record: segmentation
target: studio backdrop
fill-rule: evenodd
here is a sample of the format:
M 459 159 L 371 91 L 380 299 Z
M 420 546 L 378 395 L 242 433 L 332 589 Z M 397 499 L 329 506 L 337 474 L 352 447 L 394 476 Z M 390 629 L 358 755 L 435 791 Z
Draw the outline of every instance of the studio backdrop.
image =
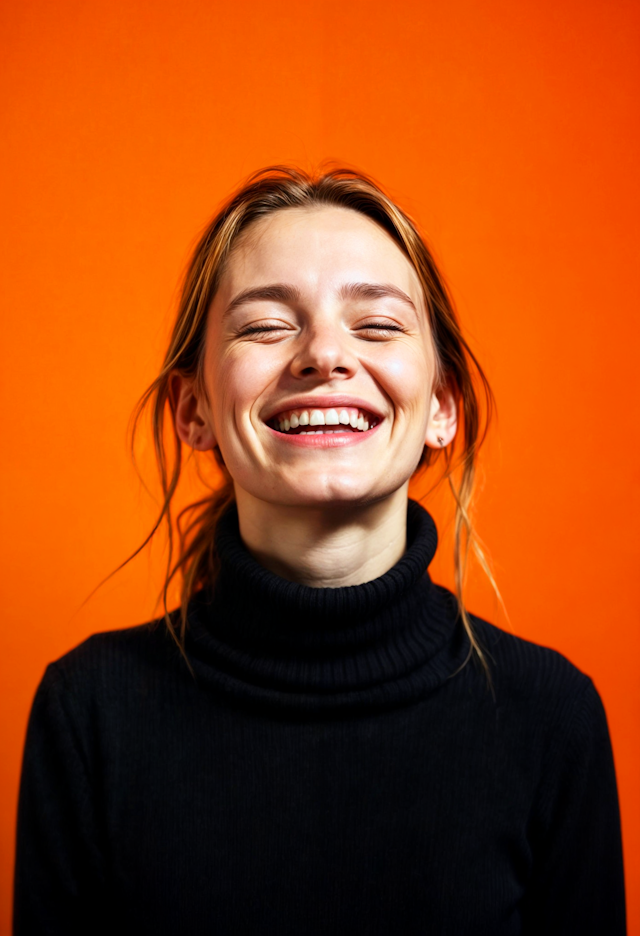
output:
M 272 5 L 212 0 L 93 0 L 12 0 L 2 10 L 2 277 L 3 591 L 0 934 L 9 934 L 16 800 L 28 709 L 46 664 L 94 632 L 137 624 L 153 616 L 163 557 L 162 543 L 143 553 L 82 605 L 95 586 L 138 546 L 152 524 L 155 505 L 137 479 L 126 448 L 130 412 L 158 368 L 175 305 L 176 287 L 191 246 L 223 197 L 257 168 L 287 162 L 312 170 L 325 160 L 363 170 L 376 178 L 419 224 L 444 270 L 474 351 L 487 371 L 499 411 L 483 452 L 476 521 L 505 604 L 503 610 L 479 569 L 471 569 L 468 608 L 521 636 L 558 649 L 592 677 L 604 701 L 612 736 L 621 800 L 631 934 L 640 935 L 640 746 L 638 482 L 638 176 L 639 8 L 635 3 L 594 0 L 305 1 Z M 433 576 L 451 585 L 451 530 L 437 493 L 431 502 L 442 536 Z

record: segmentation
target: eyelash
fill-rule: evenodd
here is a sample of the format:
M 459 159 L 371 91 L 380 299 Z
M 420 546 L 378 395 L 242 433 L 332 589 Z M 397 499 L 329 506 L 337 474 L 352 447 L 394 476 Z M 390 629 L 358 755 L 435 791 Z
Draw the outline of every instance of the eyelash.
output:
M 277 331 L 282 330 L 283 326 L 246 326 L 240 333 L 240 335 L 254 334 L 266 332 Z
M 379 333 L 390 332 L 404 332 L 405 329 L 397 325 L 373 323 L 358 327 L 357 331 L 364 331 L 371 330 Z M 282 330 L 285 326 L 250 326 L 244 328 L 240 333 L 241 336 L 248 335 L 265 333 Z

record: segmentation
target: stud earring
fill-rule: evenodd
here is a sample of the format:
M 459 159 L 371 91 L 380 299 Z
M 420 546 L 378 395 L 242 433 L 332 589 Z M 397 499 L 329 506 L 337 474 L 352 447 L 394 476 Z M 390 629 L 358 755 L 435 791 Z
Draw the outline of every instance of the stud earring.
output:
M 444 446 L 444 438 L 438 435 L 437 440 L 440 446 Z

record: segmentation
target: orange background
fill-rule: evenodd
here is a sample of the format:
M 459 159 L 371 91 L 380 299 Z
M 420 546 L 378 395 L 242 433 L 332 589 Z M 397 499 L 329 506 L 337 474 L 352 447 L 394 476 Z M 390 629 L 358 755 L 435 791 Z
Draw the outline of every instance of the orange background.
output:
M 176 283 L 194 238 L 221 199 L 249 172 L 264 164 L 291 160 L 310 168 L 328 156 L 374 174 L 422 224 L 448 276 L 464 322 L 496 392 L 500 416 L 486 449 L 478 520 L 516 633 L 559 649 L 593 677 L 607 708 L 618 771 L 628 878 L 630 933 L 640 935 L 639 594 L 637 281 L 639 6 L 624 0 L 458 0 L 394 3 L 367 0 L 221 4 L 208 0 L 108 0 L 21 0 L 3 6 L 4 107 L 1 131 L 3 336 L 3 433 L 6 444 L 4 481 L 1 816 L 2 934 L 8 934 L 15 812 L 21 752 L 29 706 L 45 665 L 94 631 L 133 624 L 152 616 L 160 550 L 138 560 L 77 611 L 89 591 L 140 542 L 153 512 L 130 467 L 124 439 L 129 413 L 158 366 L 174 303 Z M 470 609 L 504 624 L 487 586 L 472 582 Z M 450 581 L 446 535 L 436 567 L 442 580 Z

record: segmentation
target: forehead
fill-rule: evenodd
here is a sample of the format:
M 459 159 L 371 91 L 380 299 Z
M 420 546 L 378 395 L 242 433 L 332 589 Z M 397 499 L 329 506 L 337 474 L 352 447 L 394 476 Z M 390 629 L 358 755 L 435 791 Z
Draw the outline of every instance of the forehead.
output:
M 385 282 L 397 285 L 410 295 L 417 304 L 422 300 L 420 283 L 412 264 L 390 236 L 374 221 L 354 210 L 329 205 L 302 209 L 298 208 L 280 210 L 254 223 L 243 234 L 229 257 L 217 297 L 224 302 L 248 287 L 284 282 L 294 284 L 303 292 L 310 294 L 338 287 L 346 282 Z

